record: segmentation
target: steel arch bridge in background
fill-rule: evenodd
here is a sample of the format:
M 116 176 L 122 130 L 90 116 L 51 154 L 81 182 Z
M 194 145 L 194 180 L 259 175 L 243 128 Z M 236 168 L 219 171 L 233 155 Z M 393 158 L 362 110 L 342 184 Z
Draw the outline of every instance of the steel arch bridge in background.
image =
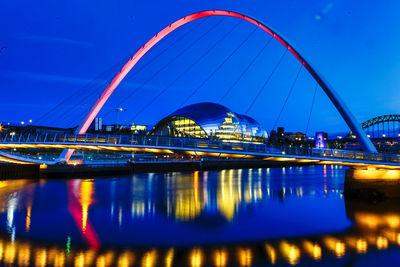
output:
M 235 17 L 250 22 L 263 30 L 279 41 L 282 45 L 292 53 L 309 72 L 324 91 L 341 115 L 349 127 L 351 131 L 357 134 L 357 138 L 363 150 L 367 152 L 377 152 L 374 146 L 365 133 L 352 113 L 329 83 L 320 75 L 316 71 L 285 39 L 274 30 L 257 20 L 245 15 L 235 12 L 223 10 L 209 10 L 198 12 L 184 17 L 174 22 L 166 27 L 154 36 L 137 51 L 128 61 L 113 79 L 110 84 L 106 87 L 81 124 L 76 130 L 76 134 L 85 134 L 87 130 L 110 96 L 125 77 L 141 58 L 156 44 L 169 34 L 178 28 L 190 22 L 201 18 L 215 16 L 222 16 Z M 73 149 L 63 151 L 61 158 L 67 160 L 72 156 Z
M 392 137 L 399 137 L 400 135 L 400 115 L 392 114 L 388 115 L 384 115 L 375 117 L 366 121 L 361 124 L 362 127 L 365 131 L 371 138 Z M 386 125 L 387 127 L 384 126 Z

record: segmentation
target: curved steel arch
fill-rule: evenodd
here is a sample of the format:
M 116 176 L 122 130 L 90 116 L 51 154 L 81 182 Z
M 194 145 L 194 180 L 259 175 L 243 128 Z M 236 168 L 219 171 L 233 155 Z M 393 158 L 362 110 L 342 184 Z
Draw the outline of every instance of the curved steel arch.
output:
M 359 142 L 364 151 L 373 152 L 377 152 L 374 146 L 362 129 L 361 126 L 345 104 L 325 79 L 323 79 L 305 59 L 280 35 L 274 30 L 262 23 L 248 16 L 235 12 L 223 10 L 208 10 L 206 11 L 198 12 L 184 17 L 174 22 L 166 27 L 154 36 L 137 51 L 128 61 L 105 89 L 91 109 L 80 126 L 77 129 L 76 134 L 85 134 L 87 130 L 105 103 L 116 88 L 124 78 L 140 59 L 156 44 L 166 36 L 178 28 L 190 22 L 201 18 L 213 16 L 226 16 L 239 18 L 249 22 L 259 27 L 271 35 L 290 51 L 304 66 L 319 84 L 346 122 L 352 132 L 356 133 Z M 67 161 L 71 155 L 73 151 L 69 151 L 62 155 Z
M 363 129 L 366 129 L 374 125 L 386 122 L 400 122 L 400 115 L 392 114 L 388 115 L 384 115 L 376 117 L 375 117 L 364 122 L 361 125 Z

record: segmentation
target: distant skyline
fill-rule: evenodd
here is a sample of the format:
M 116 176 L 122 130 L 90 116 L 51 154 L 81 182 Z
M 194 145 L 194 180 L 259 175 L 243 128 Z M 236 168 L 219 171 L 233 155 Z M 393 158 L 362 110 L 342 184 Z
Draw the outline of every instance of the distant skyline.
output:
M 258 0 L 245 3 L 241 1 L 154 1 L 150 2 L 124 1 L 47 1 L 38 2 L 24 1 L 6 1 L 0 10 L 0 21 L 3 26 L 0 38 L 0 122 L 32 120 L 41 124 L 59 126 L 72 126 L 78 124 L 102 90 L 128 59 L 150 38 L 167 25 L 188 14 L 209 9 L 223 9 L 243 13 L 262 21 L 282 34 L 330 83 L 343 99 L 360 123 L 375 116 L 399 113 L 400 55 L 397 50 L 400 45 L 399 19 L 400 2 L 392 0 L 373 4 L 366 1 L 306 1 L 284 0 L 276 2 Z M 283 48 L 275 39 L 263 49 L 270 37 L 260 30 L 255 30 L 251 24 L 231 18 L 210 18 L 190 23 L 174 32 L 148 53 L 116 91 L 99 116 L 105 118 L 105 123 L 115 123 L 116 115 L 112 108 L 122 106 L 128 110 L 120 115 L 120 122 L 154 125 L 158 121 L 180 107 L 184 100 L 193 95 L 186 104 L 198 102 L 218 102 L 228 89 L 235 85 L 221 103 L 240 113 L 244 113 L 284 52 Z M 283 126 L 290 131 L 306 131 L 315 83 L 303 68 L 278 122 L 277 119 L 300 65 L 288 52 L 248 115 L 258 120 L 269 132 L 273 125 Z M 309 135 L 321 129 L 332 133 L 347 131 L 347 126 L 322 91 L 318 88 L 308 131 Z M 58 106 L 53 113 L 41 116 L 68 97 L 70 98 Z M 162 90 L 166 90 L 148 108 L 144 109 Z M 237 80 L 248 65 L 248 70 Z M 134 91 L 133 97 L 126 98 Z

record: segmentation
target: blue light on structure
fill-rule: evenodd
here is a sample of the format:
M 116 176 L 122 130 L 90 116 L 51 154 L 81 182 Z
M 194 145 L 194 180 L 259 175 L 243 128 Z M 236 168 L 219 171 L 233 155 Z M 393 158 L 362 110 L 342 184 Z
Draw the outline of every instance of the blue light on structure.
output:
M 318 148 L 326 148 L 326 146 L 327 134 L 323 132 L 316 132 L 315 137 L 316 142 L 315 143 L 315 147 Z

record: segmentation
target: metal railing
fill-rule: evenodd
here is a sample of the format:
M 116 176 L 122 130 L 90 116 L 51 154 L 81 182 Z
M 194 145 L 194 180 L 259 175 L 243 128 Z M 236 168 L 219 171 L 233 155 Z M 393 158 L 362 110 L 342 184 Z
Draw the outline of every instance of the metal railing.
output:
M 28 134 L 4 134 L 0 135 L 0 143 L 49 144 L 77 144 L 131 146 L 155 147 L 175 149 L 184 149 L 186 148 L 214 150 L 223 153 L 224 151 L 231 152 L 243 152 L 269 154 L 277 155 L 300 156 L 308 158 L 319 158 L 377 162 L 390 163 L 400 163 L 400 155 L 394 154 L 370 153 L 359 151 L 328 149 L 322 149 L 292 146 L 279 146 L 253 143 L 235 142 L 229 142 L 205 139 L 195 139 L 157 136 L 125 135 L 105 135 L 87 134 L 83 135 L 50 133 L 44 134 Z

